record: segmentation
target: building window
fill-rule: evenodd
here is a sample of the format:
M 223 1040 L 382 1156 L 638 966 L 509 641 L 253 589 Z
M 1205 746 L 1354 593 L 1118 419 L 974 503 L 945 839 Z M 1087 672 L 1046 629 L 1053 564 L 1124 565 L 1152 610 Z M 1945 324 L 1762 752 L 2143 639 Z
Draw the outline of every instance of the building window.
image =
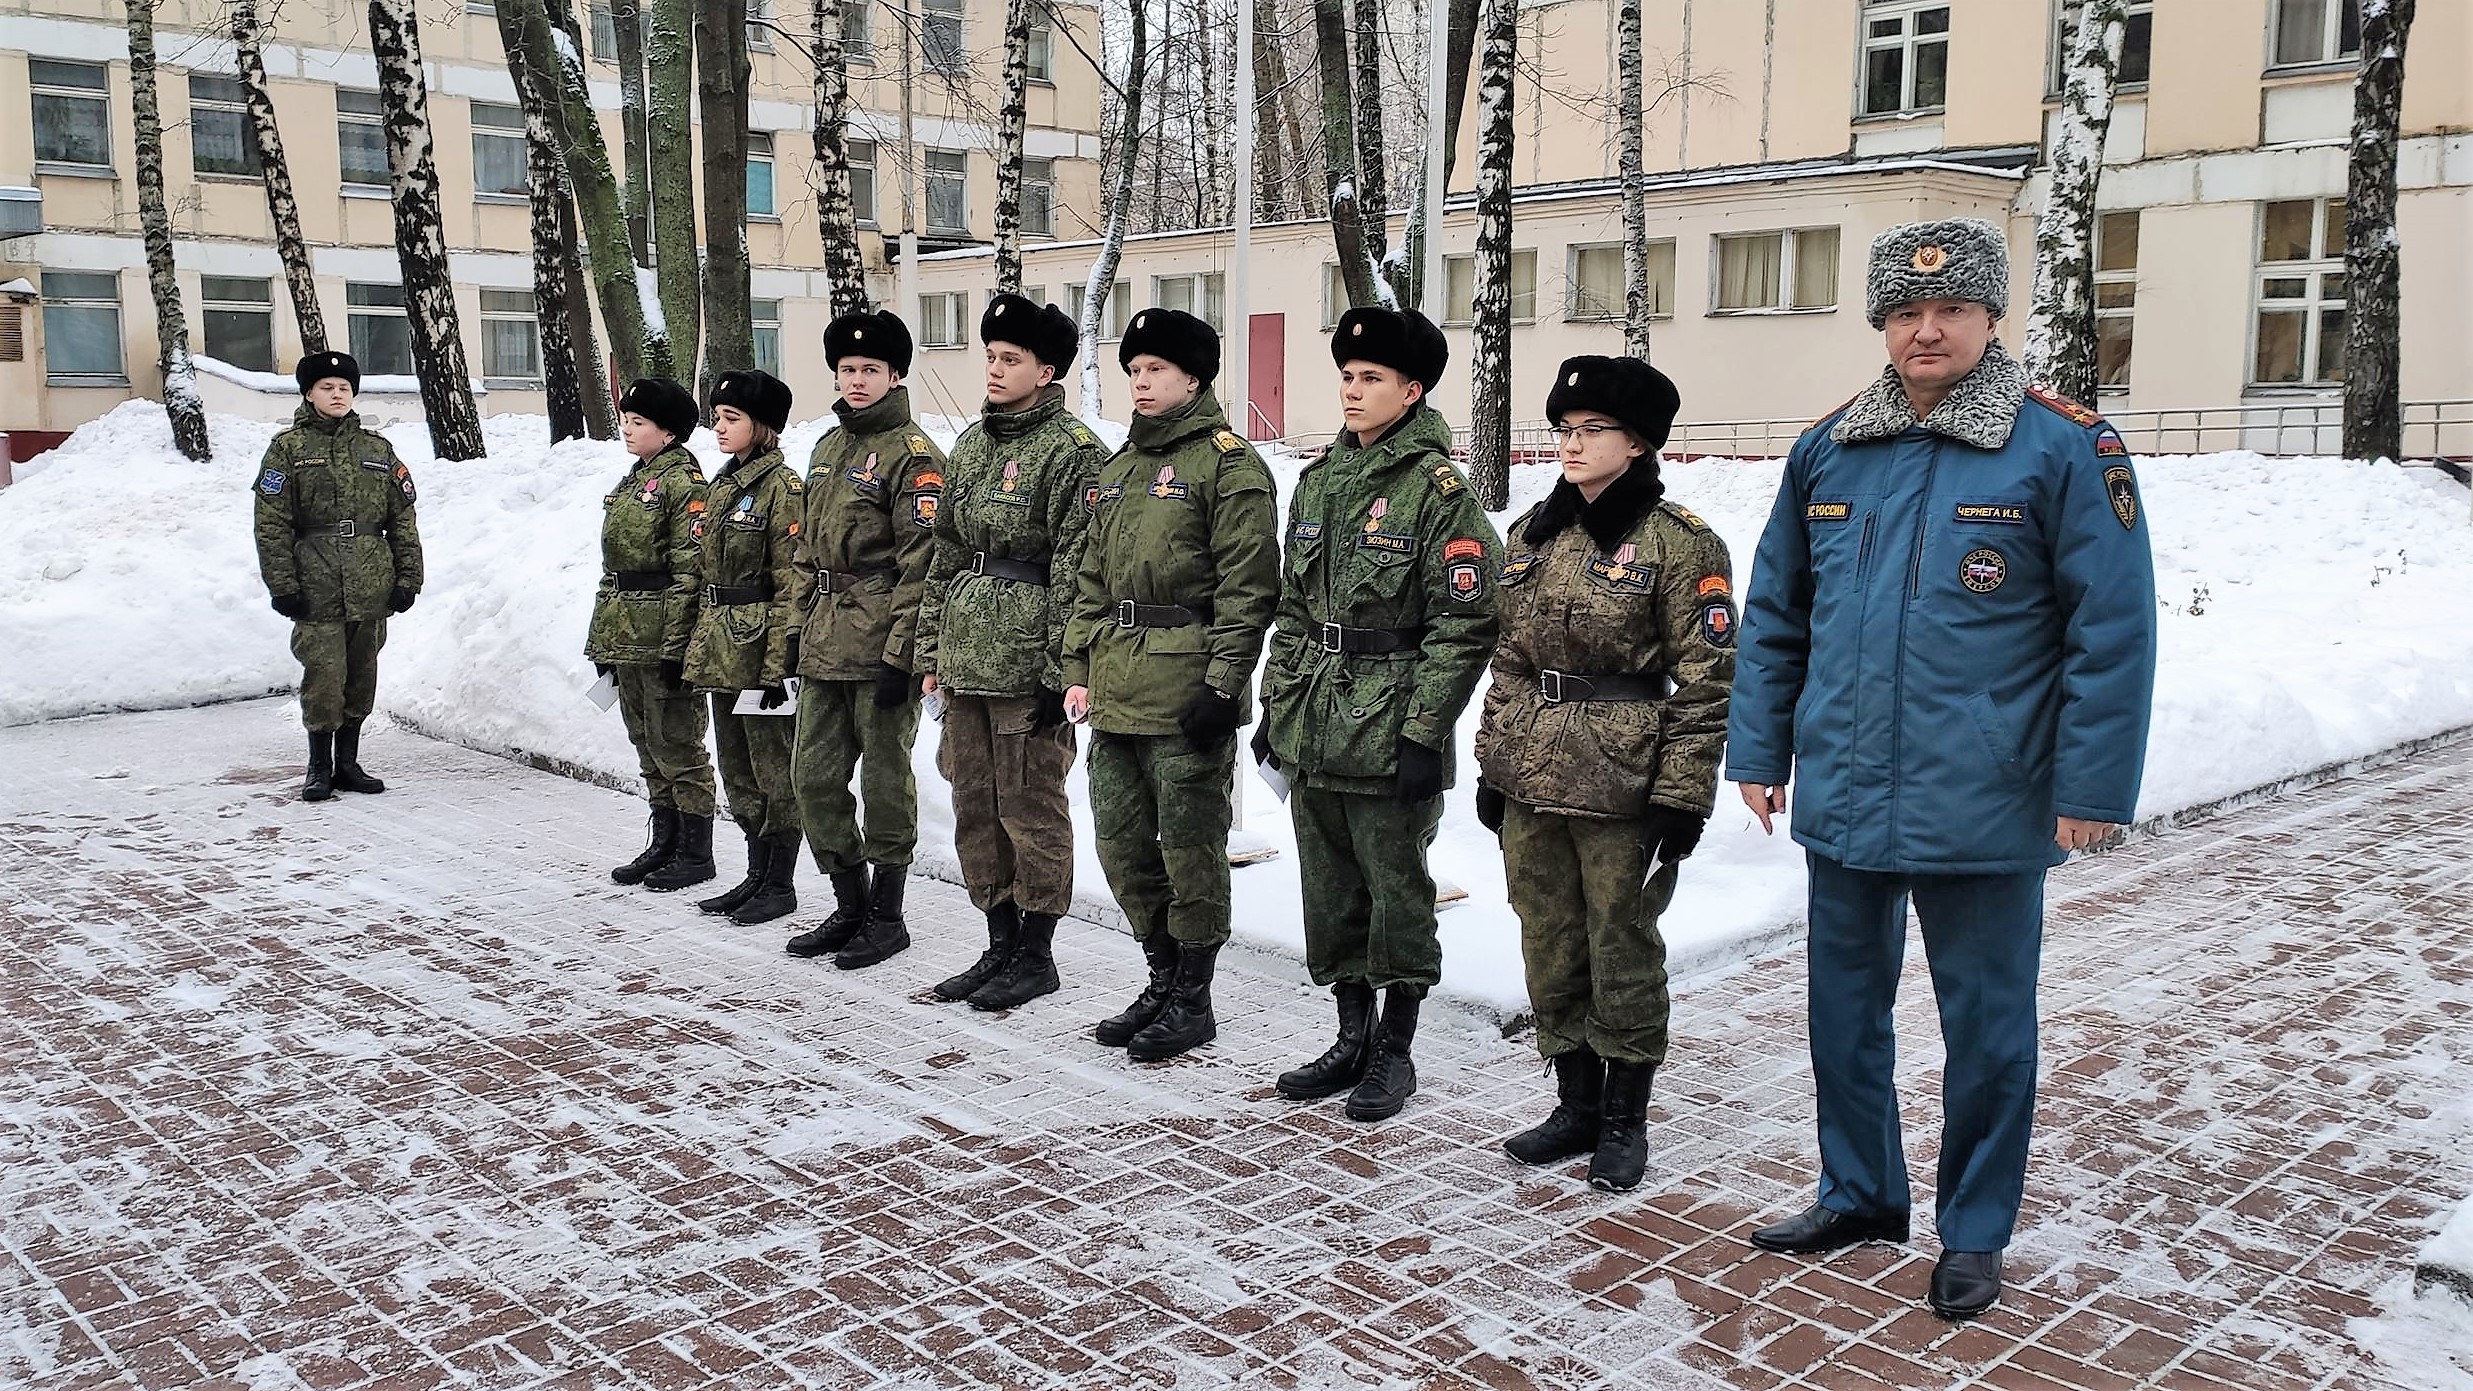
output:
M 201 276 L 200 291 L 205 355 L 241 369 L 264 372 L 274 371 L 272 295 L 270 280 L 213 276 Z
M 1217 272 L 1152 277 L 1152 303 L 1158 307 L 1196 315 L 1216 329 L 1224 328 L 1225 311 L 1224 274 Z
M 2117 77 L 2118 87 L 2145 87 L 2150 78 L 2154 0 L 2129 0 Z M 2068 58 L 2082 12 L 2082 0 L 2061 0 L 2056 11 L 2047 94 L 2056 97 L 2064 93 Z
M 2094 288 L 2099 389 L 2124 389 L 2128 388 L 2134 326 L 2140 213 L 2134 210 L 2100 213 L 2096 224 Z
M 107 70 L 104 65 L 31 58 L 27 61 L 31 91 L 35 159 L 39 164 L 81 166 L 107 169 L 111 168 Z
M 1027 76 L 1031 81 L 1053 82 L 1053 34 L 1050 19 L 1043 13 L 1034 15 L 1028 32 L 1027 57 Z
M 1339 266 L 1334 262 L 1327 262 L 1323 265 L 1321 302 L 1322 306 L 1321 327 L 1326 332 L 1335 329 L 1339 319 L 1349 305 L 1344 279 Z
M 2319 386 L 2342 382 L 2346 293 L 2344 265 L 2345 203 L 2343 199 L 2276 201 L 2261 205 L 2252 384 Z
M 748 44 L 751 49 L 761 51 L 772 51 L 773 45 L 771 21 L 773 17 L 773 0 L 746 0 L 746 7 Z
M 261 172 L 257 149 L 245 106 L 245 94 L 237 78 L 193 73 L 189 79 L 190 123 L 194 173 L 256 177 Z
M 367 376 L 393 375 L 410 376 L 414 369 L 403 288 L 399 284 L 348 283 L 346 287 L 349 349 Z
M 959 77 L 967 74 L 968 56 L 965 44 L 965 0 L 924 0 L 921 45 L 923 58 L 930 70 L 948 77 Z
M 874 47 L 872 24 L 872 0 L 843 0 L 841 15 L 841 27 L 844 56 L 849 61 L 873 61 Z
M 1865 116 L 1938 110 L 1945 105 L 1951 7 L 1946 0 L 1868 0 L 1862 12 L 1863 38 L 1860 113 Z
M 1458 255 L 1445 257 L 1445 302 L 1443 323 L 1447 326 L 1466 326 L 1473 323 L 1474 293 L 1474 255 Z M 1510 298 L 1511 318 L 1516 323 L 1532 322 L 1535 317 L 1536 289 L 1536 252 L 1532 250 L 1514 250 L 1510 264 Z
M 383 108 L 377 93 L 340 89 L 335 92 L 341 182 L 348 187 L 384 190 L 390 185 L 391 174 L 383 121 Z
M 597 61 L 615 63 L 618 56 L 618 43 L 613 6 L 596 4 L 590 8 L 591 42 L 593 55 Z
M 1714 312 L 1748 312 L 1834 309 L 1837 301 L 1839 230 L 1834 227 L 1717 237 L 1717 279 Z
M 1564 317 L 1567 321 L 1620 320 L 1627 314 L 1627 291 L 1623 246 L 1616 243 L 1571 248 Z M 1672 317 L 1675 272 L 1675 243 L 1669 239 L 1645 244 L 1651 316 L 1656 319 Z
M 777 216 L 775 197 L 774 136 L 771 132 L 750 131 L 746 137 L 746 193 L 747 213 L 750 218 L 770 219 Z
M 928 150 L 926 154 L 926 224 L 929 231 L 968 235 L 969 215 L 967 192 L 968 155 L 961 151 Z
M 754 353 L 754 364 L 757 369 L 778 377 L 781 371 L 780 339 L 781 317 L 781 301 L 777 299 L 751 299 L 749 304 Z
M 527 198 L 529 190 L 529 171 L 523 112 L 520 107 L 473 101 L 471 109 L 475 195 Z
M 873 226 L 877 221 L 875 182 L 877 147 L 873 141 L 849 140 L 846 145 L 854 219 L 861 225 Z
M 968 291 L 955 291 L 923 294 L 920 300 L 920 344 L 926 348 L 952 348 L 964 346 L 967 341 Z
M 1020 203 L 1020 230 L 1024 235 L 1051 236 L 1054 231 L 1053 206 L 1053 160 L 1025 158 L 1022 167 Z
M 1121 340 L 1133 313 L 1130 281 L 1119 280 L 1112 283 L 1102 306 L 1099 338 L 1104 341 Z
M 66 385 L 125 385 L 118 276 L 112 272 L 44 272 L 41 276 L 47 383 Z
M 2274 15 L 2274 62 L 2276 66 L 2324 64 L 2357 57 L 2362 49 L 2358 0 L 2277 0 Z
M 535 297 L 530 291 L 482 288 L 479 293 L 483 342 L 483 374 L 486 380 L 537 383 L 543 377 Z

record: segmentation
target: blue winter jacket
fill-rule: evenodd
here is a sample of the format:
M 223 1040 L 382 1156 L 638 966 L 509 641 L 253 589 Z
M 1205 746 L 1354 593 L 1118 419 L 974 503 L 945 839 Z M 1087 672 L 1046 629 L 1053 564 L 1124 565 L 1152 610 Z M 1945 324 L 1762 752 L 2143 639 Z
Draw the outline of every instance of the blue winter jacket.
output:
M 1996 344 L 1984 363 L 1920 424 L 1890 375 L 1805 433 L 1793 449 L 1753 566 L 1729 721 L 1728 778 L 1792 788 L 1792 833 L 1807 848 L 1855 869 L 1904 873 L 1978 874 L 2042 870 L 2066 858 L 2054 843 L 2056 816 L 2125 824 L 2133 819 L 2144 757 L 2156 648 L 2156 601 L 2147 527 L 2130 460 L 2117 433 L 2085 407 L 2025 391 L 2024 375 Z

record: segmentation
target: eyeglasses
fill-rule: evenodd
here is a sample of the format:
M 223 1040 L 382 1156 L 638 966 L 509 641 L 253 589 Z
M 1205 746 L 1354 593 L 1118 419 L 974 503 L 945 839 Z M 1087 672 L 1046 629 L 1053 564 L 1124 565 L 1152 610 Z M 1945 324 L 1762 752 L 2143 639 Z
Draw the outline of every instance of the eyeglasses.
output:
M 1569 426 L 1557 424 L 1549 427 L 1552 435 L 1558 443 L 1567 442 L 1576 436 L 1584 443 L 1592 442 L 1604 435 L 1623 432 L 1624 426 L 1602 423 L 1587 423 Z

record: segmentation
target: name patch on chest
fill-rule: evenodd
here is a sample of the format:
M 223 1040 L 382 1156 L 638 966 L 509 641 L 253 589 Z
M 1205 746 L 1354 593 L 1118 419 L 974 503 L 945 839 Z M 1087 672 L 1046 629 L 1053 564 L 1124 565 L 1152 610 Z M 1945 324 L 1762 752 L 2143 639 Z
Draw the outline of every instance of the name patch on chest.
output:
M 1412 535 L 1379 531 L 1360 532 L 1358 539 L 1359 548 L 1380 552 L 1401 555 L 1413 555 L 1417 549 L 1417 542 Z
M 1291 532 L 1292 538 L 1299 541 L 1310 541 L 1318 539 L 1322 533 L 1323 522 L 1311 520 L 1302 520 L 1294 523 Z
M 1155 480 L 1146 490 L 1151 496 L 1166 500 L 1183 500 L 1189 496 L 1189 485 L 1177 480 L 1173 465 L 1162 465 Z
M 1502 565 L 1498 577 L 1498 583 L 1505 586 L 1511 586 L 1519 583 L 1542 562 L 1542 554 L 1529 553 L 1507 561 Z
M 1843 501 L 1815 501 L 1807 504 L 1804 515 L 1807 522 L 1840 522 L 1848 520 L 1851 515 L 1851 503 Z
M 1955 505 L 1954 520 L 1961 522 L 2012 525 L 2023 525 L 2029 520 L 2025 504 L 2004 502 L 1960 502 Z
M 1602 556 L 1593 556 L 1586 562 L 1585 568 L 1590 577 L 1600 583 L 1616 589 L 1631 591 L 1646 590 L 1652 575 L 1652 568 Z

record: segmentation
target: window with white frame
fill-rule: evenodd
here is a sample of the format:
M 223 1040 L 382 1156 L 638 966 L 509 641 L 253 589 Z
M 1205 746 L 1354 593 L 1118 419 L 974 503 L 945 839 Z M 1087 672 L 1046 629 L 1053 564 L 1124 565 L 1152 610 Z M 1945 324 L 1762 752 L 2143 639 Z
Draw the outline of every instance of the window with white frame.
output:
M 2326 64 L 2358 56 L 2362 45 L 2358 0 L 2275 0 L 2273 19 L 2273 65 L 2280 66 Z
M 34 158 L 39 164 L 104 169 L 112 167 L 107 66 L 30 57 L 27 67 L 31 91 Z
M 366 376 L 410 375 L 415 371 L 403 288 L 398 284 L 372 283 L 347 283 L 346 296 L 349 350 Z
M 1133 314 L 1131 281 L 1118 280 L 1112 284 L 1103 302 L 1099 335 L 1100 339 L 1110 341 L 1121 339 Z
M 2154 0 L 2128 0 L 2122 47 L 2117 74 L 2117 84 L 2123 88 L 2147 86 L 2151 71 Z M 2049 94 L 2056 96 L 2064 91 L 2068 56 L 2076 34 L 2082 8 L 2082 0 L 2057 0 L 2047 77 Z
M 245 370 L 268 372 L 274 371 L 272 280 L 204 275 L 200 281 L 200 300 L 205 355 Z
M 874 54 L 873 23 L 873 0 L 843 0 L 841 11 L 841 28 L 844 58 L 854 62 L 872 62 Z
M 2097 219 L 2094 252 L 2094 287 L 2098 384 L 2100 389 L 2127 389 L 2129 381 L 2137 287 L 2137 269 L 2140 214 L 2134 210 L 2101 213 Z
M 773 0 L 746 0 L 747 36 L 749 48 L 759 51 L 770 51 L 773 47 L 773 34 L 770 22 L 773 17 Z
M 750 131 L 745 138 L 747 215 L 752 218 L 772 218 L 777 216 L 775 192 L 774 136 L 772 132 Z
M 1024 235 L 1049 236 L 1054 234 L 1054 160 L 1025 158 L 1023 162 L 1020 203 L 1020 229 Z
M 199 174 L 257 177 L 261 169 L 241 83 L 234 77 L 194 73 L 188 78 L 193 171 Z
M 968 156 L 962 151 L 930 150 L 925 153 L 926 224 L 929 231 L 968 235 L 969 213 L 967 191 Z
M 1564 316 L 1567 321 L 1620 320 L 1627 314 L 1627 286 L 1623 248 L 1621 243 L 1571 247 L 1568 265 Z M 1671 318 L 1674 292 L 1675 243 L 1668 239 L 1645 244 L 1651 317 Z
M 924 0 L 922 12 L 921 48 L 923 59 L 931 71 L 950 77 L 966 76 L 968 65 L 965 22 L 965 0 Z
M 58 385 L 120 385 L 126 382 L 123 354 L 119 281 L 115 272 L 44 271 L 41 275 L 46 381 Z
M 780 338 L 781 326 L 781 301 L 777 299 L 750 299 L 749 304 L 754 354 L 754 364 L 757 369 L 778 377 L 781 372 Z
M 1946 105 L 1948 44 L 1951 15 L 1949 0 L 1866 0 L 1861 13 L 1862 37 L 1859 114 L 1864 116 L 1934 111 Z
M 862 225 L 874 225 L 877 220 L 875 181 L 877 150 L 875 141 L 847 140 L 846 149 L 853 209 L 856 221 Z
M 529 170 L 523 111 L 516 106 L 475 101 L 470 104 L 475 194 L 483 197 L 526 198 L 529 192 Z
M 2254 351 L 2251 382 L 2260 386 L 2322 386 L 2343 381 L 2346 284 L 2344 264 L 2345 204 L 2344 198 L 2275 201 L 2262 204 L 2254 313 Z
M 531 291 L 483 288 L 479 292 L 483 376 L 487 381 L 526 384 L 538 383 L 543 376 L 535 296 Z
M 923 294 L 920 299 L 920 345 L 926 348 L 954 348 L 966 345 L 969 296 L 967 290 Z
M 341 183 L 351 188 L 385 190 L 391 182 L 391 173 L 383 122 L 383 109 L 378 93 L 339 89 L 334 94 L 337 110 L 337 135 Z
M 1201 318 L 1215 329 L 1224 329 L 1225 309 L 1224 275 L 1220 271 L 1152 277 L 1152 301 L 1159 308 L 1178 310 Z
M 1322 307 L 1321 328 L 1326 331 L 1336 328 L 1339 319 L 1350 305 L 1341 268 L 1336 262 L 1326 262 L 1323 266 L 1321 303 Z
M 1475 280 L 1475 259 L 1472 254 L 1445 257 L 1445 316 L 1443 322 L 1448 326 L 1465 326 L 1473 323 Z M 1530 249 L 1513 251 L 1509 269 L 1511 319 L 1516 323 L 1532 322 L 1535 317 L 1537 252 Z
M 1716 272 L 1712 313 L 1832 310 L 1837 304 L 1839 229 L 1830 227 L 1715 237 Z
M 590 7 L 590 31 L 592 54 L 597 61 L 615 63 L 618 56 L 618 43 L 614 9 L 611 5 L 596 4 Z
M 1027 54 L 1027 76 L 1031 81 L 1053 82 L 1053 35 L 1051 23 L 1046 13 L 1042 11 L 1033 15 L 1028 33 Z

